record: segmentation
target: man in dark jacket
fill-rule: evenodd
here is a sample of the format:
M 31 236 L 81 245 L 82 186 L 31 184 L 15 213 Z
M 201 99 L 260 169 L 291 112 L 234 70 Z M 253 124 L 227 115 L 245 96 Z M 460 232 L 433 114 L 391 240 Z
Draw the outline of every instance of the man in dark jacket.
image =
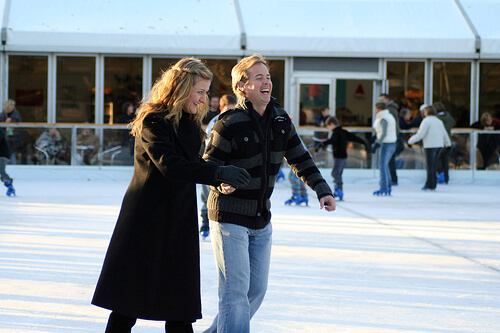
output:
M 211 131 L 204 157 L 210 163 L 221 165 L 232 165 L 244 168 L 250 173 L 251 179 L 248 185 L 235 191 L 224 184 L 212 188 L 208 200 L 208 214 L 211 221 L 212 239 L 219 276 L 219 314 L 207 332 L 249 332 L 251 318 L 262 303 L 267 287 L 270 258 L 272 226 L 271 227 L 270 199 L 279 171 L 281 162 L 285 159 L 292 169 L 309 187 L 315 191 L 320 202 L 320 207 L 328 211 L 335 210 L 335 200 L 327 183 L 323 178 L 310 155 L 303 145 L 286 111 L 279 106 L 271 96 L 272 84 L 268 65 L 261 55 L 255 54 L 242 60 L 232 69 L 232 84 L 234 93 L 240 98 L 237 107 L 221 115 Z

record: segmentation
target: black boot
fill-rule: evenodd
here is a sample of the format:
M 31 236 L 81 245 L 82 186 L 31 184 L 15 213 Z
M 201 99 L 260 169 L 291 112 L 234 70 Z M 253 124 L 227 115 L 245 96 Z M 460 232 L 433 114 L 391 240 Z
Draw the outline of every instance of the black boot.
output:
M 168 333 L 193 333 L 192 323 L 183 321 L 167 321 L 165 327 L 165 332 Z
M 122 315 L 115 312 L 112 312 L 109 317 L 105 333 L 131 333 L 132 328 L 136 322 L 136 318 L 133 318 Z

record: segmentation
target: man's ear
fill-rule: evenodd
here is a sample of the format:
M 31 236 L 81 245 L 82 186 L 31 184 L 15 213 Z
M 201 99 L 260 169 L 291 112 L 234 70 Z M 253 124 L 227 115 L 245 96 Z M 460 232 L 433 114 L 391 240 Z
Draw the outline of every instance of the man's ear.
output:
M 241 91 L 243 92 L 244 87 L 244 83 L 241 81 L 240 80 L 237 84 L 237 88 Z

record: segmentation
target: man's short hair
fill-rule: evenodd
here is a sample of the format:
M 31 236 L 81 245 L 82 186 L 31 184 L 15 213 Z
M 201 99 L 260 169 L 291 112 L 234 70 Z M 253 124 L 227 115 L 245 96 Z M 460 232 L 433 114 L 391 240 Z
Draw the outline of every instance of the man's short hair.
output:
M 233 95 L 227 94 L 225 94 L 220 98 L 219 103 L 219 108 L 222 110 L 225 106 L 233 104 L 235 105 L 236 103 L 236 99 Z
M 379 97 L 383 97 L 387 99 L 389 99 L 389 95 L 385 93 L 383 93 L 379 95 Z
M 245 96 L 243 92 L 238 88 L 238 84 L 240 81 L 246 83 L 248 80 L 248 69 L 254 65 L 260 63 L 264 64 L 269 70 L 269 66 L 263 56 L 257 53 L 256 53 L 251 56 L 246 57 L 242 59 L 239 63 L 234 66 L 231 73 L 232 79 L 232 88 L 235 95 L 243 102 Z
M 444 111 L 445 111 L 445 107 L 443 103 L 438 101 L 433 103 L 433 107 L 435 108 L 438 113 Z
M 422 111 L 430 105 L 426 104 L 422 104 L 421 106 L 420 104 L 419 111 Z
M 383 110 L 387 108 L 387 107 L 386 103 L 382 102 L 378 102 L 375 104 L 375 108 L 380 109 L 378 110 Z
M 325 122 L 326 125 L 330 125 L 332 124 L 336 126 L 339 124 L 338 120 L 335 116 L 331 116 L 327 118 Z
M 432 106 L 427 106 L 425 109 L 427 115 L 437 115 L 437 113 L 436 109 Z

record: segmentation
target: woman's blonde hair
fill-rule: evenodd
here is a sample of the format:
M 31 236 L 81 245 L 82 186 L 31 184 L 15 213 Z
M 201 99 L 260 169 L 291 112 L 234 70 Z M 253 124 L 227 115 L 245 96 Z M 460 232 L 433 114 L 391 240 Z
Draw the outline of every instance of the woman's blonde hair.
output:
M 14 100 L 10 99 L 8 99 L 4 104 L 4 111 L 7 111 L 8 107 L 12 106 L 10 105 L 14 105 L 17 103 Z
M 491 114 L 487 112 L 485 112 L 485 114 L 484 112 L 480 118 L 480 123 L 484 126 L 489 126 L 488 124 L 488 120 L 493 118 L 492 117 Z
M 155 82 L 148 97 L 143 99 L 139 107 L 135 120 L 131 122 L 132 129 L 131 134 L 136 137 L 141 133 L 143 122 L 146 116 L 151 113 L 165 111 L 167 112 L 166 119 L 172 119 L 175 131 L 182 116 L 183 107 L 190 95 L 192 87 L 201 79 L 212 80 L 213 74 L 209 68 L 198 59 L 194 58 L 183 58 L 166 71 L 162 73 L 161 77 Z M 198 108 L 196 115 L 190 115 L 192 119 L 200 128 L 200 137 L 204 138 L 204 133 L 201 129 L 201 122 L 208 111 L 208 103 L 203 103 Z
M 244 106 L 245 94 L 238 88 L 238 84 L 240 81 L 246 83 L 248 80 L 248 69 L 254 65 L 260 63 L 264 64 L 269 70 L 269 66 L 263 56 L 257 53 L 256 53 L 251 56 L 243 58 L 239 63 L 234 66 L 231 73 L 232 79 L 232 88 L 234 93 L 238 99 L 238 106 Z

